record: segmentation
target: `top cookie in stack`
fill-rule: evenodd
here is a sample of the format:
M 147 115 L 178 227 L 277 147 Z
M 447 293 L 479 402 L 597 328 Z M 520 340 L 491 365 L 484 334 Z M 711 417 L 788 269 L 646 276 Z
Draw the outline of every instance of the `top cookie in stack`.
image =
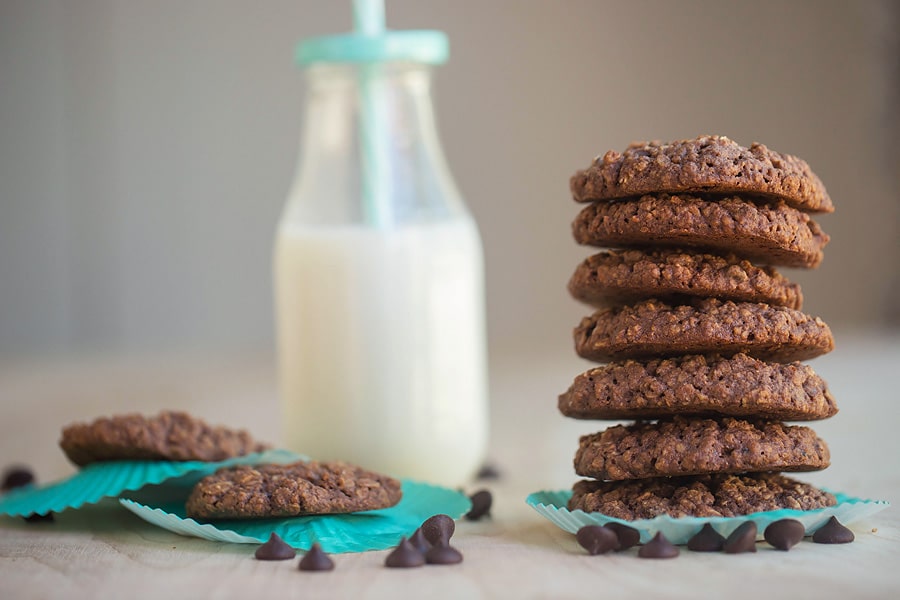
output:
M 639 419 L 633 426 L 616 426 L 582 438 L 574 461 L 577 474 L 595 479 L 576 483 L 570 507 L 626 519 L 649 518 L 665 512 L 673 516 L 733 516 L 781 508 L 811 509 L 834 504 L 833 496 L 776 473 L 822 469 L 829 465 L 828 447 L 807 427 L 783 425 L 782 420 L 812 420 L 830 417 L 838 410 L 823 381 L 808 367 L 797 362 L 829 352 L 834 345 L 826 323 L 802 312 L 802 292 L 773 268 L 777 266 L 812 268 L 820 264 L 828 238 L 808 214 L 834 211 L 824 186 L 803 160 L 775 152 L 758 143 L 747 149 L 724 137 L 706 136 L 667 144 L 634 143 L 622 154 L 610 151 L 570 179 L 574 200 L 589 203 L 573 222 L 573 235 L 580 244 L 613 248 L 586 259 L 574 272 L 568 287 L 574 297 L 601 309 L 581 321 L 574 333 L 577 354 L 587 359 L 610 363 L 581 374 L 558 402 L 562 414 L 581 419 Z

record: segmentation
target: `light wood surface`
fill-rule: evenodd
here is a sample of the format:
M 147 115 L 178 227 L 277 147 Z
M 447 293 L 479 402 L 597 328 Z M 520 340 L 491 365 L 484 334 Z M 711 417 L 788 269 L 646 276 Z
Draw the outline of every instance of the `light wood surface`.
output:
M 297 561 L 268 563 L 253 560 L 254 546 L 222 544 L 178 536 L 148 524 L 111 502 L 57 515 L 55 523 L 29 525 L 18 519 L 0 517 L 0 598 L 394 598 L 704 598 L 900 598 L 900 440 L 900 338 L 839 336 L 838 351 L 811 364 L 829 383 L 841 410 L 833 419 L 812 425 L 831 446 L 832 467 L 800 478 L 857 496 L 890 500 L 896 505 L 853 527 L 858 541 L 840 547 L 804 542 L 787 554 L 758 543 L 758 553 L 734 556 L 694 554 L 684 550 L 678 559 L 666 561 L 639 560 L 635 548 L 623 554 L 589 557 L 576 544 L 573 537 L 540 518 L 523 498 L 534 490 L 568 488 L 575 479 L 570 463 L 580 434 L 601 428 L 597 424 L 565 420 L 555 411 L 556 397 L 587 364 L 571 357 L 503 354 L 492 360 L 492 460 L 503 473 L 498 481 L 473 482 L 466 490 L 491 489 L 495 500 L 492 520 L 459 523 L 453 542 L 466 558 L 461 565 L 404 570 L 383 568 L 386 551 L 336 556 L 334 573 L 306 573 L 296 570 Z M 149 413 L 168 407 L 185 408 L 214 422 L 246 427 L 262 439 L 280 440 L 273 362 L 266 357 L 163 357 L 6 361 L 0 364 L 0 405 L 2 412 L 0 467 L 19 462 L 30 465 L 44 483 L 74 472 L 55 445 L 62 425 L 106 414 L 136 410 Z

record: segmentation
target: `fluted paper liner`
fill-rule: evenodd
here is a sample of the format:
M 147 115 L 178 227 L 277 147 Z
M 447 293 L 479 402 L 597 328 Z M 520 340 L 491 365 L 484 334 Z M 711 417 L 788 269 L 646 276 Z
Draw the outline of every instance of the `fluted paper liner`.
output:
M 403 499 L 396 505 L 386 509 L 335 515 L 316 515 L 271 519 L 197 521 L 186 516 L 184 505 L 188 490 L 177 491 L 169 484 L 158 487 L 171 489 L 146 490 L 160 493 L 160 498 L 121 498 L 120 503 L 141 518 L 155 525 L 181 535 L 225 542 L 255 544 L 265 542 L 273 532 L 278 534 L 284 541 L 296 549 L 307 550 L 317 541 L 326 553 L 357 552 L 388 549 L 397 545 L 403 536 L 409 536 L 429 517 L 441 513 L 457 519 L 470 510 L 471 503 L 467 496 L 457 491 L 412 480 L 401 480 Z
M 832 492 L 837 500 L 837 505 L 815 510 L 802 510 L 784 509 L 754 513 L 737 517 L 685 517 L 677 518 L 662 514 L 654 518 L 629 521 L 608 516 L 598 512 L 587 512 L 580 510 L 568 511 L 567 504 L 572 494 L 571 490 L 540 491 L 530 494 L 526 500 L 538 513 L 565 531 L 575 533 L 582 527 L 588 525 L 604 525 L 611 522 L 618 522 L 636 529 L 640 532 L 641 543 L 646 543 L 659 531 L 673 544 L 684 544 L 707 523 L 725 537 L 745 521 L 753 521 L 758 527 L 758 539 L 762 539 L 766 527 L 777 520 L 791 518 L 804 524 L 806 535 L 811 535 L 833 515 L 844 525 L 866 518 L 890 506 L 890 502 L 855 498 L 839 492 Z

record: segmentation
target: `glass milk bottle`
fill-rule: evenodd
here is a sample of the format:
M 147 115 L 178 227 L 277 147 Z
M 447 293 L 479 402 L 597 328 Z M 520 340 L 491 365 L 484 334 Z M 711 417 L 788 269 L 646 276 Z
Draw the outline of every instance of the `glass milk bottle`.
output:
M 350 34 L 309 40 L 298 47 L 298 59 L 306 68 L 308 96 L 297 174 L 278 228 L 274 264 L 280 380 L 286 447 L 319 460 L 345 460 L 393 475 L 455 486 L 474 476 L 485 457 L 488 424 L 486 353 L 482 246 L 477 228 L 452 179 L 437 136 L 431 97 L 432 66 L 447 60 L 447 38 L 438 31 L 389 31 L 372 35 Z

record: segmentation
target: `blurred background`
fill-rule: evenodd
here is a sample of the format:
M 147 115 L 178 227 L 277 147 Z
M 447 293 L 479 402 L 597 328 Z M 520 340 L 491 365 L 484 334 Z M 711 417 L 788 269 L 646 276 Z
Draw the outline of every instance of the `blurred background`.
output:
M 273 354 L 271 251 L 274 232 L 296 165 L 305 84 L 291 57 L 300 38 L 350 29 L 350 3 L 309 0 L 0 0 L 0 357 L 6 360 L 79 355 L 187 352 Z M 451 39 L 451 61 L 437 72 L 435 95 L 443 145 L 459 185 L 481 229 L 486 254 L 490 350 L 493 362 L 532 350 L 573 358 L 570 330 L 587 310 L 569 299 L 564 286 L 574 266 L 591 251 L 574 245 L 568 225 L 579 209 L 568 197 L 568 176 L 608 149 L 622 150 L 631 140 L 688 138 L 707 133 L 726 135 L 746 146 L 754 141 L 805 158 L 826 184 L 838 210 L 817 220 L 833 238 L 818 271 L 785 273 L 803 285 L 807 311 L 821 316 L 840 332 L 895 328 L 900 320 L 900 200 L 899 196 L 900 14 L 897 2 L 660 0 L 635 2 L 510 0 L 475 1 L 387 0 L 389 27 L 445 29 Z

